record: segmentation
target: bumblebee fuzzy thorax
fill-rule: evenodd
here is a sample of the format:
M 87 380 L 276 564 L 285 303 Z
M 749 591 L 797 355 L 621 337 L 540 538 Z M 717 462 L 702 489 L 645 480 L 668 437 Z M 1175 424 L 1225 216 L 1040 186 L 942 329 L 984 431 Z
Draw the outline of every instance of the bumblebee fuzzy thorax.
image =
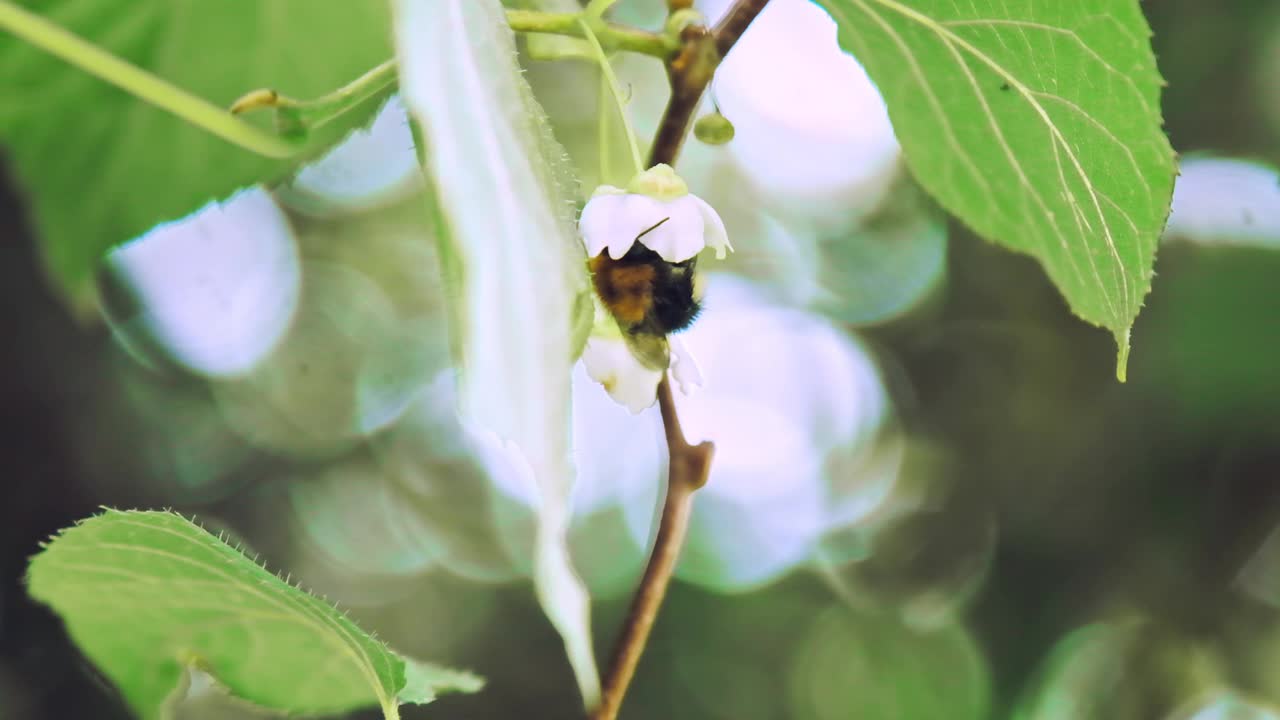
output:
M 653 404 L 659 381 L 669 373 L 684 393 L 702 384 L 699 367 L 678 337 L 669 336 L 691 326 L 700 311 L 698 256 L 704 250 L 713 250 L 719 259 L 732 249 L 719 215 L 707 203 L 691 193 L 669 166 L 657 165 L 636 175 L 625 189 L 604 185 L 596 189 L 579 217 L 579 228 L 587 253 L 593 285 L 599 300 L 596 324 L 584 350 L 583 361 L 589 375 L 602 384 L 613 398 L 636 413 Z
M 603 253 L 590 261 L 593 284 L 602 303 L 611 313 L 625 334 L 637 333 L 667 335 L 687 328 L 696 318 L 700 309 L 696 278 L 696 257 L 677 263 L 668 263 L 650 249 L 637 242 L 622 258 L 615 260 Z

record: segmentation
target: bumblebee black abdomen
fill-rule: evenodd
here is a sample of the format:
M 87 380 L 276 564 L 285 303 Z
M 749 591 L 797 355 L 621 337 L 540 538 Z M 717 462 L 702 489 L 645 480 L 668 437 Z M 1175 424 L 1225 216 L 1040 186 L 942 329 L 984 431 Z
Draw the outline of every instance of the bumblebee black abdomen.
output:
M 681 331 L 689 327 L 697 317 L 701 309 L 699 301 L 695 293 L 694 281 L 696 257 L 680 263 L 672 264 L 664 263 L 666 273 L 659 273 L 659 279 L 655 281 L 655 291 L 651 313 L 661 332 L 668 334 Z
M 622 258 L 614 260 L 605 253 L 590 260 L 594 286 L 603 304 L 608 308 L 624 331 L 633 334 L 650 334 L 664 336 L 688 328 L 701 310 L 694 287 L 696 257 L 679 263 L 668 263 L 652 250 L 637 241 Z

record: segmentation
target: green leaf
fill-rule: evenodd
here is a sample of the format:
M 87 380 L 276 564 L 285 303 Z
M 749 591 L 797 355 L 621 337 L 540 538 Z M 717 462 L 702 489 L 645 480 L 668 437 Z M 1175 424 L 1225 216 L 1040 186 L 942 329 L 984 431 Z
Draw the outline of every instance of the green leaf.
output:
M 883 94 L 908 163 L 920 183 L 950 211 L 982 235 L 1039 260 L 1079 317 L 1113 331 L 1120 349 L 1118 375 L 1123 380 L 1130 328 L 1150 287 L 1156 244 L 1168 213 L 1175 172 L 1174 155 L 1161 128 L 1159 90 L 1162 84 L 1149 43 L 1150 32 L 1136 0 L 1073 0 L 1069 2 L 1006 2 L 1002 0 L 819 0 L 838 22 L 840 43 L 860 60 Z
M 158 223 L 184 217 L 212 200 L 225 198 L 241 187 L 284 179 L 300 162 L 264 158 L 226 142 L 0 31 L 0 141 L 18 178 L 28 193 L 46 264 L 55 281 L 81 305 L 92 299 L 92 277 L 101 255 L 111 247 L 142 234 Z M 179 2 L 160 0 L 47 0 L 23 3 L 76 34 L 216 105 L 227 106 L 248 90 L 267 86 L 299 99 L 319 96 L 352 80 L 391 55 L 388 9 L 381 3 L 317 3 L 306 0 Z M 317 155 L 352 129 L 368 123 L 383 98 L 375 98 L 326 125 L 316 138 Z
M 445 690 L 474 692 L 483 683 L 473 676 L 406 660 L 367 634 L 329 604 L 281 580 L 232 547 L 173 512 L 107 511 L 58 534 L 31 562 L 28 581 L 31 595 L 59 612 L 76 644 L 118 687 L 129 704 L 143 719 L 168 717 L 168 701 L 190 665 L 211 674 L 234 695 L 267 708 L 294 713 L 335 713 L 370 704 L 381 705 L 387 717 L 398 717 L 397 702 L 426 702 Z
M 396 0 L 395 7 L 402 96 L 420 127 L 429 178 L 437 192 L 435 206 L 447 227 L 443 256 L 453 292 L 456 342 L 461 370 L 459 400 L 463 421 L 491 438 L 501 466 L 493 471 L 513 473 L 539 491 L 537 538 L 527 558 L 543 610 L 562 636 L 585 703 L 592 706 L 600 693 L 590 634 L 589 602 L 585 589 L 570 565 L 565 539 L 569 517 L 568 496 L 574 476 L 570 443 L 570 371 L 591 323 L 592 307 L 585 251 L 575 232 L 574 213 L 578 190 L 567 161 L 517 64 L 513 37 L 499 0 Z

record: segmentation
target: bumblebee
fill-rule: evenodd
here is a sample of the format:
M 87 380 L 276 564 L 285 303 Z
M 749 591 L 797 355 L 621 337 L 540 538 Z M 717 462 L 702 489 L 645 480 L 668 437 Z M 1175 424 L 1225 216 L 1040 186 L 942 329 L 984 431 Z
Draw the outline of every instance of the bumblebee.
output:
M 665 218 L 639 234 L 627 253 L 618 259 L 612 259 L 606 251 L 588 261 L 594 287 L 601 302 L 614 318 L 632 352 L 644 365 L 653 369 L 665 370 L 669 364 L 668 335 L 688 328 L 699 315 L 701 308 L 701 288 L 696 269 L 697 256 L 675 263 L 668 262 L 640 241 L 643 236 L 659 227 L 671 218 Z

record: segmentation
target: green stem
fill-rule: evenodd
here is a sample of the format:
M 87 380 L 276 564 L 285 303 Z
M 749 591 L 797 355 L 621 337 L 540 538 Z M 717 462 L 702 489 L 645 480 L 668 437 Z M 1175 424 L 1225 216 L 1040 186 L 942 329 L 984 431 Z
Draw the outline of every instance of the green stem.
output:
M 307 144 L 300 138 L 286 138 L 244 121 L 231 112 L 185 90 L 105 50 L 50 21 L 7 0 L 0 0 L 0 28 L 88 73 L 237 146 L 266 157 L 282 159 L 295 158 L 304 152 Z M 588 38 L 603 58 L 603 46 L 667 59 L 680 48 L 677 37 L 604 22 L 598 15 L 507 10 L 507 19 L 513 30 Z M 281 97 L 270 91 L 252 92 L 236 104 L 241 111 L 268 105 L 293 114 L 301 128 L 314 129 L 394 86 L 398 78 L 395 60 L 388 60 L 349 84 L 315 100 L 300 102 Z M 602 13 L 617 0 L 591 0 L 587 10 Z M 616 96 L 620 98 L 612 72 L 608 70 Z M 636 156 L 634 134 L 628 133 Z
M 217 106 L 119 58 L 42 17 L 6 1 L 0 0 L 0 29 L 7 30 L 25 41 L 182 119 L 244 149 L 272 158 L 289 158 L 298 154 L 301 146 L 250 124 Z
M 312 129 L 319 127 L 368 100 L 393 88 L 398 82 L 398 71 L 395 59 L 389 59 L 347 85 L 312 101 L 303 102 L 299 109 L 307 128 Z
M 354 108 L 377 96 L 389 94 L 398 83 L 398 69 L 395 59 L 389 59 L 348 84 L 321 97 L 311 100 L 299 100 L 283 95 L 273 89 L 260 89 L 247 93 L 232 104 L 231 113 L 238 114 L 265 108 L 273 109 L 279 114 L 278 119 L 283 127 L 303 133 L 313 131 Z
M 611 50 L 627 51 L 666 59 L 675 53 L 680 47 L 678 38 L 627 26 L 604 22 L 597 17 L 589 20 L 587 27 L 596 33 L 601 44 Z M 508 25 L 517 32 L 554 34 L 585 38 L 587 33 L 579 20 L 585 15 L 581 13 L 552 13 L 524 10 L 506 10 Z
M 600 184 L 613 184 L 612 163 L 610 159 L 609 144 L 610 113 L 603 101 L 605 94 L 609 91 L 607 78 L 601 70 L 599 88 L 599 96 L 601 101 L 598 105 L 597 151 L 599 160 Z
M 609 60 L 594 32 L 584 17 L 577 19 L 582 28 L 586 39 L 592 46 L 596 54 L 602 73 L 608 84 L 614 99 L 624 132 L 627 138 L 636 174 L 643 172 L 645 168 L 635 135 L 628 120 L 622 93 L 620 87 Z

